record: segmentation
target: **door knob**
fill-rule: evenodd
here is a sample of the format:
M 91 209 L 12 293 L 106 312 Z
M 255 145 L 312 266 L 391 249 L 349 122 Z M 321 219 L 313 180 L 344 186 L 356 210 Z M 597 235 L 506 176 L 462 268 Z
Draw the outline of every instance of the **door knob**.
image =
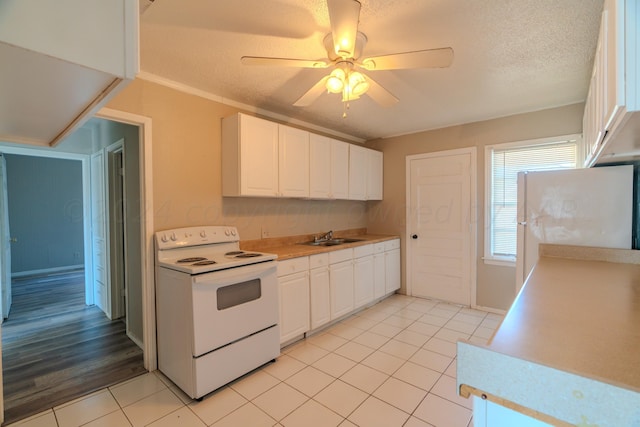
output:
M 417 234 L 413 234 L 411 237 L 413 238 L 411 239 L 417 239 L 418 237 L 418 235 Z

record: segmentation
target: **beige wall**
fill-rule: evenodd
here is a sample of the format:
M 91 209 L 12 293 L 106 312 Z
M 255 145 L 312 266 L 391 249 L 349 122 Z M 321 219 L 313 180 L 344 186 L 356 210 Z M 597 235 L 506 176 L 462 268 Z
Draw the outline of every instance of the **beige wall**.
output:
M 150 117 L 153 122 L 153 189 L 155 230 L 206 224 L 237 226 L 243 240 L 260 239 L 263 228 L 272 237 L 365 227 L 372 232 L 402 235 L 402 251 L 404 255 L 405 217 L 405 162 L 408 155 L 474 146 L 478 148 L 478 218 L 477 305 L 506 310 L 514 297 L 515 268 L 485 264 L 481 259 L 484 251 L 484 149 L 486 145 L 582 132 L 583 103 L 547 110 L 369 142 L 367 146 L 384 151 L 384 202 L 312 201 L 290 199 L 228 198 L 221 197 L 221 119 L 238 111 L 239 109 L 142 80 L 136 80 L 108 104 L 110 108 Z M 403 291 L 405 273 L 403 261 Z
M 381 140 L 370 141 L 367 146 L 384 151 L 384 200 L 369 205 L 367 227 L 372 232 L 400 234 L 402 242 L 402 253 L 405 254 L 406 216 L 406 196 L 405 181 L 406 157 L 410 155 L 468 147 L 477 147 L 478 195 L 477 221 L 478 225 L 477 294 L 477 304 L 481 306 L 502 309 L 507 309 L 515 296 L 515 268 L 485 264 L 481 258 L 484 253 L 484 195 L 485 191 L 484 166 L 484 149 L 486 145 L 578 133 L 582 131 L 583 104 L 575 104 L 569 106 L 457 126 Z M 404 280 L 406 276 L 403 263 L 403 291 L 406 287 Z
M 289 235 L 317 233 L 331 229 L 336 230 L 366 227 L 366 202 L 342 201 L 311 201 L 291 199 L 225 198 L 221 197 L 221 118 L 236 113 L 238 109 L 196 96 L 187 94 L 143 80 L 135 80 L 108 104 L 109 108 L 128 112 L 152 118 L 152 148 L 154 223 L 155 230 L 187 226 L 207 225 L 236 225 L 243 240 L 259 239 L 263 228 L 273 237 Z

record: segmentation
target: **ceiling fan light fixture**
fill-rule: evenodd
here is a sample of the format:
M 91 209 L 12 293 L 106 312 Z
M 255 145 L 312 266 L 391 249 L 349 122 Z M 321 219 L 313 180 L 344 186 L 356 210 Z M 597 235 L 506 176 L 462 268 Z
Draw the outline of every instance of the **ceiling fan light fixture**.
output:
M 345 72 L 341 69 L 338 68 L 333 70 L 327 79 L 326 84 L 326 88 L 328 92 L 333 93 L 342 93 L 345 86 Z
M 366 92 L 369 88 L 369 83 L 366 79 L 360 72 L 354 71 L 349 74 L 348 79 L 348 86 L 350 93 L 358 97 Z

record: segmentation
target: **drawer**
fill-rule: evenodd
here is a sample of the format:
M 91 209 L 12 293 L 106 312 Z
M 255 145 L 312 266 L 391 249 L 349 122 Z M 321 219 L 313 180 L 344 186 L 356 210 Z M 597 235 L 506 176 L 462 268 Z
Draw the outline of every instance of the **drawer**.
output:
M 329 264 L 329 254 L 327 253 L 323 253 L 321 254 L 313 255 L 309 256 L 309 267 L 310 269 L 322 267 L 327 267 Z
M 385 246 L 385 251 L 387 251 L 400 248 L 400 241 L 399 239 L 395 239 L 393 240 L 392 240 L 384 242 Z
M 354 248 L 353 247 L 353 252 L 354 258 L 358 258 L 370 255 L 372 255 L 374 250 L 372 243 L 368 245 L 359 246 Z
M 332 264 L 338 263 L 344 261 L 351 260 L 353 257 L 353 251 L 350 247 L 349 249 L 343 249 L 335 251 L 329 252 L 329 263 Z
M 380 242 L 382 243 L 377 243 L 373 245 L 374 247 L 374 253 L 376 254 L 384 252 L 385 248 L 385 242 Z
M 309 270 L 309 257 L 299 257 L 277 262 L 277 276 L 280 277 L 285 275 L 297 273 Z

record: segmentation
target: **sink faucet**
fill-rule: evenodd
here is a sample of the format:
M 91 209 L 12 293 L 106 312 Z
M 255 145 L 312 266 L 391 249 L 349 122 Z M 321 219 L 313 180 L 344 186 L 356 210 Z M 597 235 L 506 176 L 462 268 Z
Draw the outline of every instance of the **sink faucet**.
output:
M 322 241 L 331 240 L 333 239 L 333 231 L 331 230 L 325 234 L 319 237 L 318 236 L 314 236 L 314 242 L 318 242 Z

